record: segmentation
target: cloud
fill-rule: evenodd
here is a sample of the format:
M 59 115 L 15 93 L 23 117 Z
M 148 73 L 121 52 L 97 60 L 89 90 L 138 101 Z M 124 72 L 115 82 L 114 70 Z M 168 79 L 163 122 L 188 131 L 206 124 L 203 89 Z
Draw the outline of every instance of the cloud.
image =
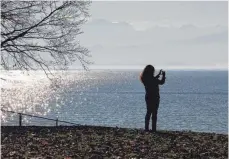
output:
M 227 44 L 228 42 L 228 31 L 222 31 L 224 32 L 210 34 L 208 35 L 201 36 L 188 40 L 189 43 L 197 44 L 216 43 L 222 43 Z
M 127 64 L 134 65 L 141 65 L 147 63 L 152 63 L 156 65 L 167 65 L 172 66 L 176 64 L 183 65 L 215 65 L 215 63 L 227 63 L 227 39 L 228 41 L 227 33 L 228 31 L 226 26 L 215 26 L 201 27 L 191 24 L 186 24 L 180 27 L 156 25 L 148 29 L 139 31 L 134 29 L 132 25 L 127 22 L 114 22 L 102 19 L 95 19 L 88 23 L 83 27 L 84 34 L 81 35 L 80 40 L 82 45 L 88 47 L 92 55 L 92 60 L 95 64 L 117 65 Z M 220 56 L 216 55 L 220 53 Z
M 224 31 L 223 31 L 215 33 L 203 35 L 192 37 L 194 38 L 190 38 L 178 40 L 169 41 L 173 44 L 178 44 L 193 45 L 197 45 L 214 44 L 227 44 L 228 42 L 228 31 L 226 30 Z
M 197 28 L 195 25 L 190 24 L 187 24 L 183 25 L 179 28 L 182 30 L 193 30 Z
M 84 27 L 85 32 L 90 32 L 90 33 L 95 31 L 99 31 L 99 33 L 103 32 L 107 34 L 113 33 L 115 32 L 134 31 L 134 29 L 132 25 L 126 22 L 114 22 L 103 19 L 94 19 L 87 23 Z
M 226 38 L 224 34 L 220 35 L 221 33 L 227 31 L 227 27 L 222 26 L 199 27 L 192 24 L 186 24 L 179 27 L 168 26 L 164 26 L 156 25 L 148 29 L 139 31 L 134 29 L 134 28 L 130 23 L 126 22 L 113 22 L 103 19 L 95 19 L 85 25 L 83 29 L 84 33 L 82 36 L 83 40 L 93 44 L 97 43 L 109 45 L 118 45 L 122 44 L 134 46 L 135 45 L 143 44 L 151 42 L 156 43 L 160 42 L 162 43 L 166 43 L 166 41 L 185 41 L 189 39 L 198 40 L 196 41 L 201 41 L 201 37 L 206 43 L 208 42 L 212 43 L 213 42 L 225 41 Z M 204 40 L 203 38 L 207 39 L 208 38 L 212 40 Z

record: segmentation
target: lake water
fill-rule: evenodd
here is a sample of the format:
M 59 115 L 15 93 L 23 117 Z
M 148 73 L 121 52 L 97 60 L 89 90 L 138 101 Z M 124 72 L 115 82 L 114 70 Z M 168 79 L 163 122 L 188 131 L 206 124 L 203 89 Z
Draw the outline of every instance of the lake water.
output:
M 73 71 L 64 72 L 57 80 L 52 82 L 40 73 L 33 73 L 28 76 L 15 71 L 8 72 L 1 75 L 2 80 L 1 85 L 2 89 L 1 94 L 2 99 L 1 104 L 3 109 L 26 113 L 56 119 L 77 123 L 77 124 L 88 125 L 114 126 L 132 128 L 144 128 L 144 119 L 146 111 L 146 107 L 144 99 L 145 94 L 143 85 L 139 81 L 140 70 L 124 70 L 120 71 L 100 70 L 87 72 Z M 172 71 L 167 71 L 167 75 L 166 83 L 160 87 L 161 99 L 158 115 L 158 129 L 167 130 L 186 130 L 208 132 L 227 133 L 228 129 L 228 76 L 227 71 Z M 41 119 L 37 119 L 23 116 L 23 125 L 55 125 L 55 121 L 49 121 Z M 18 115 L 1 112 L 2 125 L 18 125 Z M 64 125 L 64 123 L 59 124 Z

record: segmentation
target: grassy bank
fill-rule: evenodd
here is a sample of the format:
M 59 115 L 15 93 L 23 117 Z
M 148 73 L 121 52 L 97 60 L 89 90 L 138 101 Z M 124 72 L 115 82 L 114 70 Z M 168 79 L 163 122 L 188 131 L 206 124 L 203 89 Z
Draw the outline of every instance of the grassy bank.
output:
M 70 127 L 9 127 L 1 126 L 1 157 L 4 158 L 32 158 L 30 157 L 50 158 L 104 158 L 167 158 L 228 158 L 228 135 L 209 133 L 186 132 L 170 131 L 160 131 L 157 133 L 149 133 L 139 129 L 130 129 L 88 126 Z

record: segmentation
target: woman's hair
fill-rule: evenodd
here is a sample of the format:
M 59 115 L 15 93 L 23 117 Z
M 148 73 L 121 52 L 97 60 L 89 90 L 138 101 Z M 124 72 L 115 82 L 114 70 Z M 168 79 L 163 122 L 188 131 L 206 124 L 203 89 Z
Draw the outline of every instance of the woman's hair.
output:
M 141 77 L 143 81 L 146 79 L 153 78 L 154 76 L 155 69 L 154 68 L 152 65 L 147 65 L 144 69 L 142 73 L 142 77 Z

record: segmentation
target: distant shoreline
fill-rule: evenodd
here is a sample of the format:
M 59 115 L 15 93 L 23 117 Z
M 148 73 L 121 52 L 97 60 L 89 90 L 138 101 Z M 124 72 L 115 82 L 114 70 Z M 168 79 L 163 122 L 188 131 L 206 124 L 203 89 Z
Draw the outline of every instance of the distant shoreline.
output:
M 159 71 L 159 69 L 162 69 L 166 71 L 224 71 L 224 72 L 229 70 L 226 68 L 219 69 L 209 68 L 195 68 L 197 69 L 191 68 L 183 68 L 185 69 L 177 68 L 165 68 L 161 67 L 161 68 L 156 69 L 156 71 Z M 130 68 L 109 68 L 93 69 L 89 69 L 89 71 L 141 71 L 145 68 L 144 67 L 142 68 L 132 68 L 134 69 Z M 68 69 L 64 70 L 49 70 L 51 71 L 55 71 L 53 72 L 58 71 L 83 71 L 87 72 L 87 70 L 81 69 Z M 0 70 L 1 72 L 18 71 L 25 72 L 29 72 L 31 71 L 21 70 Z M 32 72 L 35 71 L 39 71 L 43 72 L 43 70 L 31 70 Z

